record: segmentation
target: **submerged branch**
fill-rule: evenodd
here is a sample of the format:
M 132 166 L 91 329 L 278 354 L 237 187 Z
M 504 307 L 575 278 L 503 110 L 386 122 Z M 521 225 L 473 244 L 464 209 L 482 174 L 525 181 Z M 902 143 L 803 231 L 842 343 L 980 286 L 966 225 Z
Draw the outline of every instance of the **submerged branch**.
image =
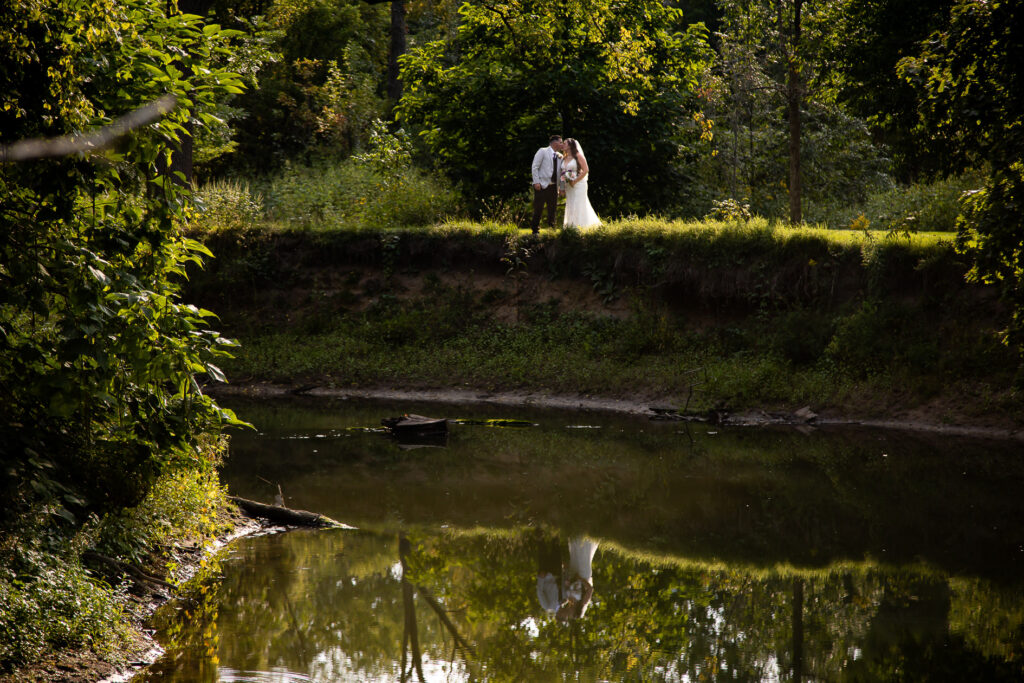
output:
M 467 653 L 471 655 L 475 654 L 473 648 L 458 632 L 454 624 L 448 616 L 444 608 L 424 589 L 420 587 L 418 589 L 421 596 L 437 615 L 443 624 L 448 630 L 453 637 L 455 643 Z

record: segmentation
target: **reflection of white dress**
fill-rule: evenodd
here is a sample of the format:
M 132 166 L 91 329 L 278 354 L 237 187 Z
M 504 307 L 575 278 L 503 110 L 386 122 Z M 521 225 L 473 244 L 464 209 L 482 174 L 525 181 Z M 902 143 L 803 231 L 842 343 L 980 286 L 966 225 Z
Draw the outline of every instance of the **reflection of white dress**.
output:
M 598 546 L 597 542 L 585 537 L 576 537 L 569 540 L 569 548 L 570 558 L 569 562 L 568 583 L 566 590 L 566 596 L 580 603 L 577 618 L 583 617 L 590 603 L 590 596 L 584 596 L 585 592 L 583 582 L 593 588 L 592 569 L 592 561 Z
M 600 220 L 590 203 L 588 197 L 588 187 L 589 173 L 574 186 L 570 185 L 567 180 L 565 189 L 566 193 L 565 213 L 563 222 L 565 227 L 574 226 L 582 229 L 594 227 L 600 224 Z M 563 170 L 568 176 L 578 172 L 578 166 L 575 159 L 569 158 L 569 161 L 563 164 Z

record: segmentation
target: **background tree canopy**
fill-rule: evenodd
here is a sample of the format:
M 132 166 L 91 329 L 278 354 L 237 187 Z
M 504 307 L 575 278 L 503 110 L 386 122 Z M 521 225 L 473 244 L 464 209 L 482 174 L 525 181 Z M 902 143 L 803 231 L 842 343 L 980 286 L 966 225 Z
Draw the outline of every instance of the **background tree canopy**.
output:
M 558 4 L 536 0 L 515 0 L 504 4 L 472 3 L 463 4 L 457 35 L 431 42 L 410 52 L 401 63 L 405 92 L 398 109 L 399 120 L 421 134 L 435 160 L 474 197 L 511 196 L 528 190 L 531 155 L 554 133 L 580 138 L 594 171 L 593 198 L 606 212 L 654 212 L 672 203 L 685 188 L 701 139 L 698 88 L 712 55 L 702 25 L 687 25 L 681 11 L 647 0 L 612 3 L 605 0 L 572 0 Z

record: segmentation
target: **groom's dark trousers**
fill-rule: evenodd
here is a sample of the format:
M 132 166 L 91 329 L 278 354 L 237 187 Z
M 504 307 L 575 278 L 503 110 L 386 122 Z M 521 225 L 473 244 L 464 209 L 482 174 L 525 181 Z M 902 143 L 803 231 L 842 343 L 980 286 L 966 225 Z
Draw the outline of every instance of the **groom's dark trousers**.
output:
M 541 190 L 534 189 L 533 206 L 533 213 L 531 225 L 531 229 L 534 233 L 538 233 L 541 215 L 545 207 L 547 208 L 547 222 L 550 227 L 554 227 L 555 216 L 558 197 L 557 183 L 552 183 L 545 188 Z

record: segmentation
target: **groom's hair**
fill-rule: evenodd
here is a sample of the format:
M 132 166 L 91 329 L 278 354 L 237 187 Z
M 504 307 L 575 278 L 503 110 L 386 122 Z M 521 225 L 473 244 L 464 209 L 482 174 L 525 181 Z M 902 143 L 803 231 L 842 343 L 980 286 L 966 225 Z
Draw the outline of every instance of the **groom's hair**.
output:
M 556 135 L 551 135 L 549 139 L 549 143 L 559 141 L 563 140 L 562 139 L 561 135 L 554 134 Z

